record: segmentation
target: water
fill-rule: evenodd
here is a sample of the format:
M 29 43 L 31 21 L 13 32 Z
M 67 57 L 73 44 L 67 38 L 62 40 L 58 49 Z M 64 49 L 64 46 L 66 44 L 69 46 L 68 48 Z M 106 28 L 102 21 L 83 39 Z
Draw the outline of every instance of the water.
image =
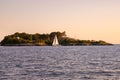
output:
M 37 47 L 33 46 L 29 47 L 25 46 L 24 47 L 20 46 L 22 47 L 0 47 L 0 80 L 120 80 L 120 46 L 60 46 L 56 47 L 50 46 L 41 46 L 43 47 L 35 46 Z

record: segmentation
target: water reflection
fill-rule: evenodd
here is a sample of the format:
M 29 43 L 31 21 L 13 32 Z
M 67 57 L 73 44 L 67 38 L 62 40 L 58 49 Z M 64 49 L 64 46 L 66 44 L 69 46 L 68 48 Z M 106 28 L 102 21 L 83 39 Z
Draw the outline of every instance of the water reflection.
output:
M 120 50 L 119 46 L 76 46 L 77 47 L 71 46 L 72 47 L 63 46 L 55 47 L 46 46 L 42 47 L 0 47 L 0 80 L 120 80 L 120 54 L 119 50 Z

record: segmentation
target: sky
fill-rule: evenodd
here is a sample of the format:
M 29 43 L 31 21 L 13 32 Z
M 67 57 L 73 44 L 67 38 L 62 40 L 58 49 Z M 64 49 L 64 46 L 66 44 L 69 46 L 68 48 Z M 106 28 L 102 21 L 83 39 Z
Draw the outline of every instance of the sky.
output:
M 33 34 L 34 33 L 49 33 L 55 31 L 59 31 L 61 32 L 66 31 L 66 34 L 70 37 L 77 38 L 75 39 L 90 40 L 104 40 L 104 41 L 116 44 L 120 44 L 120 0 L 0 0 L 0 39 L 1 41 L 4 37 L 4 36 L 12 34 L 16 32 L 24 32 Z

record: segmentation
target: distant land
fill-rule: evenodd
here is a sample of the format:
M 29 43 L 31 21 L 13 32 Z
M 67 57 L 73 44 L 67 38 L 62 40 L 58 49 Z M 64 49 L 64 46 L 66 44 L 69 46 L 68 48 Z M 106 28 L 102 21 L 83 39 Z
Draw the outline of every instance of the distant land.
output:
M 76 39 L 68 37 L 67 36 L 65 31 L 63 32 L 59 32 L 60 31 L 56 32 L 52 32 L 49 34 L 38 34 L 40 33 L 33 34 L 29 34 L 24 32 L 22 33 L 17 32 L 13 34 L 6 36 L 4 38 L 1 42 L 1 46 L 51 46 L 55 35 L 57 35 L 59 43 L 61 44 L 59 45 L 66 46 L 88 46 L 97 45 L 95 46 L 100 45 L 113 45 L 113 44 L 100 40 L 99 41 L 91 40 L 84 40 Z

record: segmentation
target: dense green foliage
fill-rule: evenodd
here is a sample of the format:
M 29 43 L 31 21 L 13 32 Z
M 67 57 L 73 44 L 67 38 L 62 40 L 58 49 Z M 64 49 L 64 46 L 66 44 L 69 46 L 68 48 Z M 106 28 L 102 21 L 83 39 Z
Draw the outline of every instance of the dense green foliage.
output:
M 17 32 L 17 33 L 11 35 L 5 36 L 3 40 L 1 41 L 1 45 L 5 46 L 5 45 L 9 46 L 7 45 L 39 45 L 37 46 L 44 45 L 51 45 L 53 40 L 54 36 L 57 35 L 60 45 L 68 46 L 69 45 L 112 45 L 104 41 L 99 40 L 101 41 L 87 40 L 79 40 L 67 37 L 65 32 L 53 32 L 49 34 L 40 34 L 38 33 L 34 34 L 20 33 Z

